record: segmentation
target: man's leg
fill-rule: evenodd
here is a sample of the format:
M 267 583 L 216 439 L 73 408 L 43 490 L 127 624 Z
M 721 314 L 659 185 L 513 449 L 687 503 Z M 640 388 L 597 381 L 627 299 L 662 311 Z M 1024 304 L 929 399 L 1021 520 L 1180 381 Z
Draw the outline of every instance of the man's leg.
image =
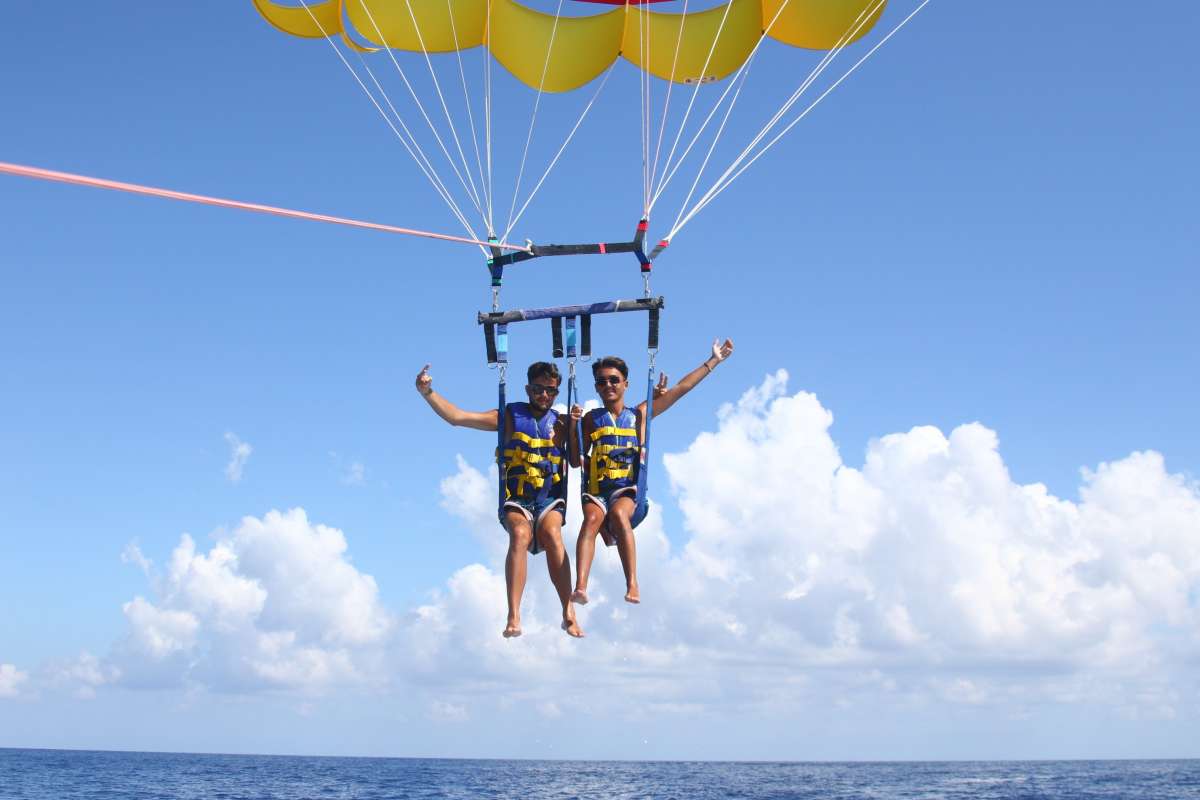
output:
M 577 638 L 582 638 L 584 634 L 578 625 L 570 601 L 570 587 L 571 573 L 570 564 L 561 535 L 563 516 L 556 508 L 544 512 L 539 522 L 537 532 L 538 540 L 545 555 L 549 576 L 558 594 L 562 608 L 563 618 L 563 629 L 570 635 Z
M 627 591 L 624 599 L 630 603 L 640 603 L 640 597 L 637 578 L 636 559 L 636 547 L 631 519 L 636 507 L 635 499 L 629 495 L 623 495 L 612 501 L 607 517 L 608 530 L 615 538 L 627 584 Z
M 527 552 L 532 536 L 531 524 L 524 514 L 514 509 L 507 509 L 505 517 L 510 539 L 505 568 L 508 608 L 508 619 L 502 635 L 506 638 L 521 636 L 520 613 L 520 606 L 527 575 Z
M 584 518 L 577 542 L 577 577 L 575 589 L 570 599 L 582 605 L 588 603 L 587 590 L 590 569 L 593 563 L 598 532 L 605 519 L 605 510 L 595 502 L 584 500 L 583 507 Z

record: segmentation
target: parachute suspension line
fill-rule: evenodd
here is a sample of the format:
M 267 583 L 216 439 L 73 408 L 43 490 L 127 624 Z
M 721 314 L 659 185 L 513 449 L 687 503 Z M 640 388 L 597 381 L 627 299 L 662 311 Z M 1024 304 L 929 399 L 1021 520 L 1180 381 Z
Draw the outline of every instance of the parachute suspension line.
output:
M 529 150 L 541 100 L 544 92 L 544 87 L 563 5 L 563 0 L 558 0 L 554 21 L 552 27 L 532 114 L 514 191 L 508 219 L 502 239 L 507 239 L 515 222 L 513 217 L 528 157 Z
M 881 7 L 886 0 L 876 0 L 875 5 L 865 7 L 838 40 L 834 47 L 824 55 L 793 94 L 775 113 L 757 137 L 746 147 L 738 158 L 743 158 L 779 120 L 797 99 L 818 77 L 869 19 L 876 9 Z M 786 6 L 787 0 L 780 8 L 733 79 L 722 94 L 672 170 L 663 181 L 664 187 L 681 165 L 688 154 L 744 70 L 748 70 L 763 40 Z M 688 204 L 694 195 L 695 189 L 709 162 L 741 90 L 739 86 L 711 143 L 705 158 L 688 194 L 681 206 L 671 231 L 663 238 L 669 243 L 689 208 Z M 728 170 L 722 177 L 728 176 Z
M 723 119 L 714 135 L 699 169 L 689 188 L 688 192 L 678 211 L 673 227 L 678 225 L 686 210 L 707 167 L 724 130 L 735 105 L 749 75 L 749 70 L 744 70 L 739 77 L 734 79 L 739 85 L 726 109 Z
M 923 0 L 917 7 L 830 86 L 785 127 L 745 163 L 730 174 L 737 162 L 719 179 L 665 238 L 669 239 L 710 203 L 759 158 L 802 120 L 827 96 L 866 61 L 925 7 L 932 0 Z
M 499 239 L 507 239 L 512 231 L 512 225 L 516 225 L 516 219 L 512 218 L 517 206 L 517 197 L 521 192 L 521 182 L 524 178 L 524 170 L 529 159 L 529 144 L 533 142 L 533 128 L 538 122 L 538 110 L 541 106 L 541 96 L 545 93 L 547 72 L 550 71 L 550 57 L 554 50 L 554 40 L 558 35 L 558 21 L 563 15 L 563 0 L 558 0 L 558 6 L 554 12 L 554 23 L 550 31 L 550 41 L 546 45 L 546 59 L 541 66 L 541 77 L 538 81 L 538 93 L 533 102 L 533 113 L 529 117 L 529 131 L 526 135 L 526 145 L 521 155 L 521 168 L 517 170 L 517 179 L 516 186 L 512 187 L 512 203 L 509 207 L 509 221 L 504 226 L 504 235 Z
M 420 168 L 421 162 L 417 155 L 375 97 L 326 31 L 305 0 L 301 0 L 302 5 L 319 29 L 335 54 L 349 72 L 388 126 Z M 429 178 L 435 189 L 447 204 L 454 215 L 463 226 L 472 240 L 479 240 L 478 236 L 463 214 L 451 195 L 446 191 L 435 169 L 431 174 L 422 167 L 422 171 Z M 481 248 L 486 255 L 488 250 Z
M 657 169 L 663 141 L 672 91 L 675 81 L 678 58 L 681 46 L 683 30 L 686 23 L 689 0 L 684 0 L 683 6 L 680 17 L 680 25 L 673 57 L 670 77 L 667 83 L 666 92 L 655 150 L 654 158 L 652 163 L 650 175 L 650 185 L 654 186 L 654 180 L 657 175 Z M 651 202 L 648 202 L 644 213 L 645 217 L 649 217 Z M 784 0 L 785 5 L 788 0 Z
M 493 229 L 494 196 L 493 187 L 491 123 L 492 119 L 492 89 L 491 70 L 492 54 L 490 43 L 492 33 L 491 26 L 491 0 L 485 0 L 486 11 L 484 51 L 484 105 L 485 127 L 485 146 L 487 177 L 486 183 L 487 203 L 489 210 L 489 228 Z
M 415 90 L 397 59 L 385 36 L 372 15 L 365 1 L 363 0 L 362 6 L 374 28 L 377 35 L 401 79 L 435 139 L 440 149 L 463 188 L 473 202 L 481 218 L 486 224 L 486 217 L 477 196 L 473 192 L 467 181 L 463 176 L 446 146 L 439 132 L 426 111 Z
M 699 89 L 703 83 L 716 48 L 726 23 L 732 3 L 726 3 L 722 16 L 700 74 L 697 78 L 693 91 L 678 130 L 675 136 L 664 167 L 664 171 L 670 166 L 697 97 Z M 655 196 L 661 193 L 661 183 Z M 648 205 L 652 208 L 654 199 Z
M 606 71 L 600 83 L 542 175 L 520 209 L 513 218 L 509 227 L 509 231 L 516 225 L 551 172 L 588 114 L 607 83 L 618 60 L 614 60 Z M 501 238 L 507 239 L 507 235 Z
M 745 148 L 735 161 L 744 158 L 766 135 L 830 65 L 867 22 L 872 14 L 883 6 L 886 0 L 875 0 L 874 6 L 865 6 L 857 18 L 843 33 L 833 48 L 826 52 L 800 85 L 772 116 L 759 132 Z
M 424 42 L 423 35 L 412 7 L 411 0 L 405 0 L 407 9 L 416 34 L 448 126 L 454 141 L 464 171 L 470 184 L 470 189 L 475 201 L 475 204 L 486 224 L 486 215 L 482 208 L 482 202 L 459 138 L 456 126 L 450 113 L 437 75 Z M 373 19 L 367 9 L 368 16 L 372 18 L 372 24 L 379 30 Z M 361 0 L 365 10 L 367 6 L 366 0 Z M 450 21 L 453 30 L 453 16 L 451 12 Z
M 641 93 L 642 194 L 642 218 L 646 218 L 649 212 L 650 186 L 650 157 L 652 122 L 651 117 L 651 89 L 649 68 L 650 64 L 649 14 L 643 9 L 638 9 L 639 21 L 639 54 L 641 65 L 639 72 L 639 81 Z M 629 0 L 626 0 L 626 14 L 629 8 Z
M 651 200 L 651 210 L 706 129 L 733 87 L 750 67 L 761 45 L 776 22 L 788 5 L 789 0 L 783 0 L 772 19 L 763 30 L 751 51 L 730 80 L 674 165 L 668 170 L 664 164 L 664 175 Z M 726 111 L 725 119 L 727 120 L 732 107 Z M 682 134 L 682 125 L 679 133 Z M 732 102 L 736 102 L 736 96 Z
M 481 194 L 486 211 L 486 220 L 487 234 L 492 237 L 495 233 L 493 223 L 493 209 L 491 203 L 491 197 L 485 177 L 479 142 L 479 137 L 470 100 L 470 95 L 463 63 L 462 52 L 457 35 L 456 26 L 450 0 L 447 0 L 447 9 L 463 91 L 463 97 L 471 133 L 471 139 L 476 158 L 477 167 L 479 172 Z M 486 0 L 489 4 L 490 9 L 490 0 Z
M 419 168 L 433 184 L 435 189 L 450 206 L 462 224 L 469 226 L 463 214 L 431 162 L 425 154 L 416 138 L 407 126 L 372 70 L 363 58 L 361 54 L 357 54 L 361 65 L 382 97 L 397 123 L 407 137 L 407 142 L 402 137 L 401 142 L 413 158 Z

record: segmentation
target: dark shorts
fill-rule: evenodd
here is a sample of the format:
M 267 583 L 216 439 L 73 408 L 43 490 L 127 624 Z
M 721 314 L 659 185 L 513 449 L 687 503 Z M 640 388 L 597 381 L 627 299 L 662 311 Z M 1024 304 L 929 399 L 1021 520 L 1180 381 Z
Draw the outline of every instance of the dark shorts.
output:
M 607 514 L 614 501 L 621 497 L 627 496 L 637 504 L 637 488 L 635 485 L 618 488 L 605 495 L 594 495 L 584 492 L 581 499 L 584 504 L 591 502 L 598 506 Z M 606 546 L 613 547 L 616 543 L 616 537 L 608 531 L 607 518 L 602 524 L 599 532 Z
M 516 511 L 522 514 L 531 524 L 533 534 L 528 548 L 530 553 L 536 554 L 542 552 L 538 539 L 537 530 L 545 516 L 550 513 L 557 513 L 560 518 L 560 524 L 565 522 L 565 500 L 558 498 L 550 498 L 540 501 L 533 499 L 518 499 L 507 500 L 498 514 L 502 525 L 506 527 L 506 516 L 508 511 Z

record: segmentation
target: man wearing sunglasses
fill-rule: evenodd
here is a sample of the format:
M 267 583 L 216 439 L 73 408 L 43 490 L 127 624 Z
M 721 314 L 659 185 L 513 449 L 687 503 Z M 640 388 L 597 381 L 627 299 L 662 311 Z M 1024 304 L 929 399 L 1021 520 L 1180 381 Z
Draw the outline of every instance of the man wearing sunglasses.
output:
M 570 445 L 571 466 L 584 466 L 582 503 L 584 517 L 577 542 L 577 581 L 570 600 L 581 605 L 586 604 L 589 573 L 594 557 L 596 536 L 600 534 L 607 546 L 617 546 L 627 585 L 625 601 L 636 604 L 640 602 L 636 565 L 636 548 L 633 532 L 641 444 L 645 439 L 645 401 L 632 408 L 626 407 L 624 399 L 628 384 L 628 367 L 622 359 L 610 355 L 592 363 L 596 389 L 604 406 L 584 413 L 578 405 L 571 408 Z M 653 392 L 653 414 L 656 418 L 697 385 L 733 353 L 733 342 L 728 339 L 713 342 L 710 356 L 675 385 L 668 389 L 666 373 L 661 374 Z M 583 449 L 579 447 L 576 424 L 581 418 Z
M 528 368 L 526 390 L 528 402 L 507 403 L 505 410 L 505 444 L 502 455 L 506 499 L 499 511 L 500 520 L 509 534 L 509 545 L 505 568 L 508 608 L 508 619 L 502 636 L 509 638 L 521 636 L 520 605 L 527 576 L 527 552 L 546 552 L 549 575 L 562 603 L 563 630 L 578 639 L 584 635 L 577 623 L 570 601 L 571 571 L 561 532 L 565 516 L 567 421 L 552 408 L 561 382 L 559 370 L 553 363 L 537 362 Z M 498 409 L 481 412 L 464 411 L 434 391 L 428 363 L 416 377 L 416 389 L 439 416 L 452 425 L 496 432 L 499 424 Z

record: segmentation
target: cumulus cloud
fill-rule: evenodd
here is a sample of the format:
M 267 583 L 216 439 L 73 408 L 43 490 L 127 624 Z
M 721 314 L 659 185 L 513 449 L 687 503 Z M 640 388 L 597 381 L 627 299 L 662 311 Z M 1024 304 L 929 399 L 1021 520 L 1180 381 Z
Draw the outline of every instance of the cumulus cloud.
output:
M 124 605 L 131 632 L 112 657 L 123 685 L 193 685 L 242 690 L 401 685 L 439 722 L 459 721 L 495 704 L 525 702 L 548 718 L 581 714 L 694 714 L 720 706 L 780 714 L 819 703 L 884 703 L 910 708 L 935 703 L 1001 706 L 1012 715 L 1046 702 L 1114 704 L 1132 715 L 1164 717 L 1191 701 L 1181 677 L 1200 654 L 1200 486 L 1168 471 L 1161 454 L 1140 452 L 1082 471 L 1078 501 L 1053 496 L 1044 485 L 1015 483 L 1001 458 L 997 433 L 976 422 L 945 432 L 927 425 L 873 440 L 858 467 L 845 462 L 829 432 L 833 417 L 811 393 L 790 392 L 782 370 L 719 410 L 713 430 L 699 433 L 684 451 L 665 455 L 652 483 L 651 512 L 637 532 L 643 605 L 627 606 L 616 550 L 599 548 L 587 605 L 578 611 L 589 638 L 575 642 L 559 631 L 559 609 L 541 557 L 530 558 L 521 639 L 503 640 L 505 535 L 496 522 L 495 470 L 481 471 L 462 458 L 441 485 L 442 506 L 479 540 L 486 558 L 455 570 L 422 604 L 396 616 L 381 606 L 374 581 L 351 564 L 343 532 L 309 521 L 302 509 L 245 518 L 232 532 L 218 532 L 206 552 L 185 534 L 160 573 L 135 549 L 125 557 L 147 570 L 153 591 Z M 673 495 L 682 513 L 682 529 L 667 531 L 659 502 Z M 578 514 L 578 478 L 574 479 L 566 543 L 572 557 Z
M 372 680 L 379 670 L 374 660 L 394 621 L 380 603 L 375 579 L 358 571 L 348 558 L 346 538 L 340 530 L 309 522 L 303 509 L 270 512 L 262 518 L 246 517 L 232 532 L 217 532 L 213 546 L 206 553 L 185 533 L 162 573 L 153 577 L 156 598 L 137 596 L 123 606 L 130 632 L 113 657 L 125 683 L 133 685 L 193 684 L 221 689 L 289 688 L 310 689 Z
M 82 699 L 92 699 L 100 687 L 117 682 L 120 676 L 120 670 L 113 665 L 84 650 L 78 657 L 70 660 L 53 662 L 45 667 L 39 676 L 41 682 L 51 687 L 67 690 L 76 697 Z
M 15 665 L 7 663 L 0 663 L 0 698 L 13 698 L 18 696 L 21 685 L 28 681 L 28 674 L 18 669 Z
M 1003 463 L 995 432 L 975 422 L 945 433 L 927 425 L 872 441 L 861 469 L 845 464 L 829 432 L 833 416 L 808 392 L 790 393 L 782 370 L 719 411 L 717 430 L 700 434 L 684 452 L 664 455 L 667 479 L 683 513 L 684 530 L 671 537 L 682 545 L 673 550 L 656 513 L 637 531 L 644 606 L 632 609 L 620 602 L 623 586 L 615 553 L 599 553 L 590 606 L 580 611 L 588 634 L 588 670 L 603 689 L 669 710 L 717 701 L 783 707 L 807 697 L 868 692 L 965 704 L 1045 700 L 1090 701 L 1102 697 L 1158 695 L 1198 652 L 1200 577 L 1200 492 L 1195 484 L 1167 471 L 1161 454 L 1139 453 L 1083 471 L 1079 503 L 1055 497 L 1041 484 L 1016 484 Z M 490 565 L 461 570 L 422 615 L 438 622 L 424 631 L 422 653 L 432 654 L 453 640 L 474 653 L 472 676 L 485 677 L 498 666 L 486 636 L 503 613 L 498 547 Z M 484 537 L 504 541 L 494 522 L 493 481 L 460 459 L 457 474 L 443 481 L 444 505 Z M 551 639 L 523 657 L 521 667 L 546 676 L 574 668 L 579 650 Z M 554 608 L 539 565 L 530 565 L 531 606 L 544 613 Z
M 242 479 L 244 467 L 253 450 L 250 444 L 243 441 L 232 432 L 226 432 L 224 436 L 226 442 L 230 448 L 230 459 L 225 468 L 225 475 L 230 482 L 237 483 Z
M 330 450 L 329 455 L 339 475 L 339 482 L 348 486 L 360 486 L 365 484 L 367 480 L 367 468 L 361 461 L 353 460 L 347 463 L 340 453 Z

